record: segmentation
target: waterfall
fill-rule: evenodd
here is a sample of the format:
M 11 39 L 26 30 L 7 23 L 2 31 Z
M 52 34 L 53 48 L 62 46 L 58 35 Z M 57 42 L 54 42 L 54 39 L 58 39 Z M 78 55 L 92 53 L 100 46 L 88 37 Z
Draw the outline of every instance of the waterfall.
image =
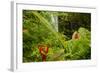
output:
M 55 15 L 51 14 L 51 18 L 54 30 L 55 29 L 58 33 L 58 16 L 53 16 Z

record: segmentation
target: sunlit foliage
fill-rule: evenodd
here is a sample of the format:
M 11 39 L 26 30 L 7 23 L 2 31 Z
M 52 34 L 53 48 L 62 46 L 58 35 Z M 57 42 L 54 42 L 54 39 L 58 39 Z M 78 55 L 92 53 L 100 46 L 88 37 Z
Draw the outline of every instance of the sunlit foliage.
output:
M 61 12 L 43 11 L 25 10 L 23 10 L 23 62 L 41 62 L 42 60 L 41 54 L 38 47 L 40 44 L 45 45 L 49 48 L 48 53 L 46 55 L 46 61 L 58 61 L 73 60 L 90 59 L 91 57 L 91 32 L 90 34 L 91 28 L 91 14 L 87 13 L 79 13 Z M 74 32 L 75 32 L 77 31 L 80 37 L 78 38 L 80 39 L 72 39 L 72 36 Z M 56 16 L 56 20 L 59 20 L 56 22 L 53 21 L 53 17 L 54 19 Z M 57 24 L 58 22 L 58 27 L 54 27 L 57 26 Z M 56 29 L 57 28 L 59 29 Z

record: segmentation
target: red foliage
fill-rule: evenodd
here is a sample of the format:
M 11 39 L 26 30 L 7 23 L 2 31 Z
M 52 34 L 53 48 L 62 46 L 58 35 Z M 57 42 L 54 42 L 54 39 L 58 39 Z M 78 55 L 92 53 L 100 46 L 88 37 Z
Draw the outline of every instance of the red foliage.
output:
M 45 45 L 40 45 L 38 46 L 39 50 L 39 51 L 42 57 L 42 61 L 46 61 L 46 59 L 48 51 L 49 48 Z

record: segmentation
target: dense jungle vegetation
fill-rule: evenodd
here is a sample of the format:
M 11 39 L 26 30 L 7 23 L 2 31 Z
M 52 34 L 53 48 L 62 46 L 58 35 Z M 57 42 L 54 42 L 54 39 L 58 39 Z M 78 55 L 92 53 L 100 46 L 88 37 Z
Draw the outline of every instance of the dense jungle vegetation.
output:
M 83 13 L 69 12 L 65 12 L 47 11 L 43 11 L 27 10 L 23 10 L 23 44 L 23 62 L 33 62 L 50 61 L 59 61 L 76 60 L 84 60 L 91 59 L 91 14 L 89 13 Z M 47 50 L 42 50 L 45 49 Z

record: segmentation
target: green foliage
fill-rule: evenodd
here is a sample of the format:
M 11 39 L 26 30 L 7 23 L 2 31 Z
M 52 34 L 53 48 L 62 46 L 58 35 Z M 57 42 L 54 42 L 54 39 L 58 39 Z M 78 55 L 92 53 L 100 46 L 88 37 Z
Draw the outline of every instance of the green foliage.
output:
M 25 15 L 25 18 L 23 20 L 23 37 L 24 35 L 23 40 L 23 53 L 24 51 L 23 56 L 24 60 L 22 61 L 26 62 L 32 60 L 30 61 L 35 61 L 36 58 L 36 61 L 42 61 L 40 60 L 41 56 L 39 53 L 38 46 L 38 44 L 47 44 L 51 47 L 53 47 L 50 49 L 61 48 L 62 48 L 62 44 L 63 44 L 61 39 L 63 38 L 59 36 L 60 34 L 59 32 L 59 35 L 57 31 L 56 33 L 55 30 L 51 24 L 52 24 L 50 19 L 50 15 L 49 14 L 47 18 L 47 13 L 36 11 L 25 11 L 24 10 L 23 15 Z M 25 12 L 26 14 L 26 15 L 24 14 Z M 31 15 L 33 16 L 30 16 Z M 35 53 L 36 52 L 38 53 Z
M 90 40 L 91 40 L 90 33 L 90 16 L 87 16 L 90 14 L 85 14 L 75 13 L 59 12 L 41 11 L 27 10 L 23 10 L 23 62 L 38 62 L 42 61 L 42 59 L 41 55 L 39 51 L 38 45 L 41 44 L 43 44 L 49 46 L 49 53 L 48 51 L 46 61 L 56 61 L 71 60 L 86 59 L 90 59 L 91 55 L 91 51 Z M 77 24 L 80 26 L 75 29 L 73 27 L 73 30 L 69 28 L 63 28 L 66 27 L 65 25 L 65 21 L 76 22 L 78 21 L 78 23 L 82 22 L 83 23 L 84 21 L 84 25 L 82 24 Z M 59 32 L 57 32 L 54 25 L 55 25 L 52 21 L 52 16 L 58 16 L 58 28 Z M 77 31 L 77 29 L 80 35 L 81 36 L 79 40 L 75 40 L 71 39 L 72 34 L 76 31 Z M 66 24 L 68 27 L 69 25 L 70 24 Z M 73 15 L 73 14 L 74 14 L 74 18 Z M 86 20 L 87 18 L 87 22 Z M 86 27 L 85 25 L 86 23 Z M 80 28 L 81 27 L 83 28 Z
M 91 54 L 90 50 L 91 52 L 90 39 L 90 32 L 84 28 L 80 28 L 78 31 L 80 35 L 80 39 L 77 39 L 73 40 L 73 39 L 68 41 L 66 47 L 67 45 L 66 51 L 67 51 L 65 55 L 65 59 L 68 60 L 74 60 L 78 59 L 76 60 L 80 59 L 78 60 L 83 59 L 90 59 L 91 58 Z
M 67 40 L 71 39 L 71 37 L 74 32 L 75 31 L 76 31 L 81 27 L 83 27 L 89 30 L 90 32 L 91 30 L 91 14 L 89 13 L 78 13 L 68 12 L 64 14 L 63 12 L 64 15 L 61 15 L 58 17 L 59 19 L 58 18 L 59 22 L 59 32 L 64 33 L 62 34 L 67 35 L 66 39 L 69 39 Z

